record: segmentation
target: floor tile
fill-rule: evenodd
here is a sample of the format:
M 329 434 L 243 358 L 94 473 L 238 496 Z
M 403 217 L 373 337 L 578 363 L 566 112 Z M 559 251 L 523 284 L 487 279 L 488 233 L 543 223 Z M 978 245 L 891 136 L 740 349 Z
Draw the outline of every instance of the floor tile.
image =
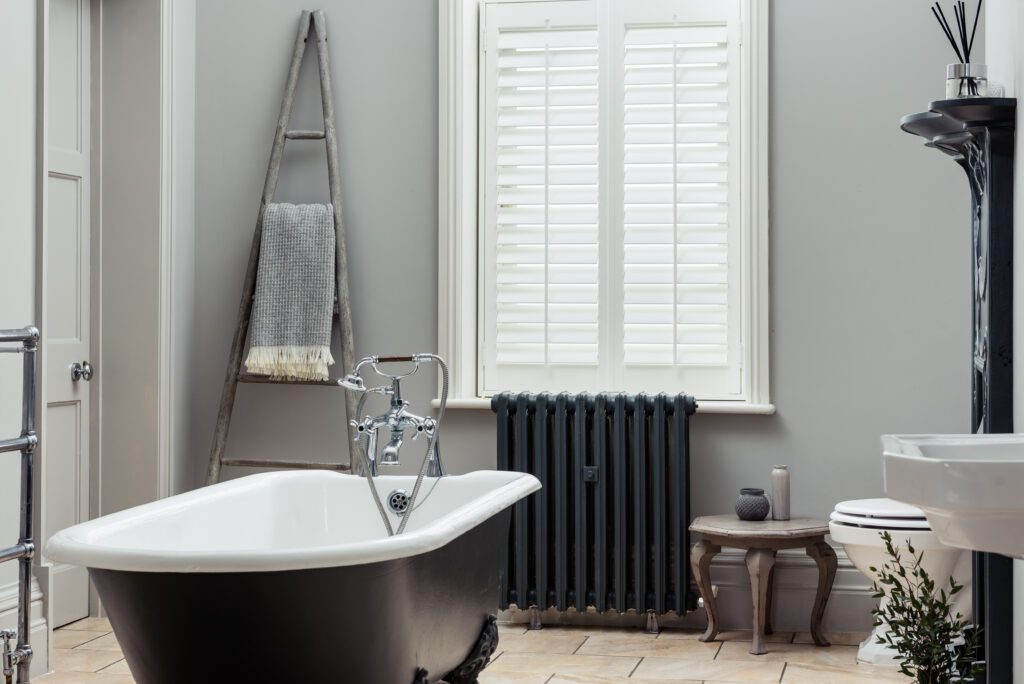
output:
M 870 633 L 866 632 L 835 632 L 826 633 L 826 638 L 834 645 L 858 646 L 864 640 L 868 637 Z M 809 632 L 800 632 L 795 635 L 794 643 L 813 643 L 813 640 Z
M 752 631 L 748 630 L 727 630 L 719 633 L 716 637 L 716 641 L 744 641 L 748 642 L 752 641 Z M 795 636 L 793 632 L 774 632 L 773 634 L 765 635 L 765 641 L 772 643 L 788 643 L 792 642 Z
M 102 673 L 125 674 L 131 674 L 131 673 L 126 660 L 122 659 L 108 666 L 101 671 Z
M 851 667 L 856 665 L 857 646 L 838 646 L 820 647 L 810 644 L 766 643 L 767 652 L 760 655 L 754 655 L 749 652 L 751 646 L 751 642 L 731 641 L 723 644 L 718 656 L 720 659 L 814 664 L 821 664 L 840 667 Z
M 505 652 L 540 653 L 557 654 L 571 654 L 577 651 L 587 638 L 586 634 L 582 633 L 574 634 L 552 634 L 540 635 L 535 632 L 521 635 L 507 634 L 499 636 L 498 651 Z
M 702 684 L 701 680 L 667 679 L 653 679 L 595 675 L 563 675 L 557 674 L 549 680 L 547 684 Z
M 85 643 L 105 636 L 103 632 L 82 631 L 74 630 L 58 629 L 53 632 L 53 638 L 52 643 L 55 648 L 64 648 L 69 649 L 77 647 Z
M 704 632 L 704 630 L 686 629 L 680 629 L 664 628 L 658 636 L 658 638 L 665 639 L 698 639 Z
M 506 634 L 512 634 L 519 635 L 524 634 L 527 630 L 525 624 L 498 623 L 499 638 L 503 638 Z
M 911 681 L 895 669 L 862 664 L 845 667 L 833 667 L 822 665 L 798 664 L 788 664 L 786 669 L 782 684 L 861 684 L 893 682 L 900 682 L 905 684 Z
M 527 630 L 526 634 L 531 636 L 540 637 L 547 635 L 581 635 L 600 634 L 604 635 L 617 634 L 633 636 L 636 635 L 646 635 L 646 633 L 643 629 L 638 627 L 608 628 L 597 626 L 571 625 L 554 625 L 546 626 L 540 630 Z M 651 638 L 657 638 L 657 635 L 648 635 Z
M 111 632 L 112 630 L 108 619 L 104 618 L 86 618 L 81 620 L 71 623 L 60 628 L 61 629 L 85 631 Z
M 547 673 L 537 674 L 538 673 L 508 672 L 492 672 L 492 668 L 488 667 L 479 677 L 478 680 L 479 684 L 546 684 L 549 680 L 551 675 Z
M 55 672 L 75 671 L 80 672 L 95 672 L 123 658 L 120 652 L 103 650 L 65 649 L 53 649 L 53 661 L 52 666 Z
M 540 674 L 597 674 L 627 676 L 633 671 L 640 658 L 584 655 L 563 655 L 504 652 L 487 670 L 495 674 L 499 673 L 514 672 Z
M 98 650 L 107 650 L 120 652 L 120 647 L 115 635 L 113 633 L 109 633 L 83 643 L 77 647 L 77 649 Z
M 33 680 L 33 684 L 134 684 L 134 680 L 128 675 L 108 673 L 70 672 L 58 672 Z
M 709 661 L 704 660 L 657 658 L 644 658 L 633 674 L 633 678 L 666 679 L 688 678 L 702 680 L 706 682 L 778 682 L 783 672 L 784 663 L 735 661 L 717 659 Z
M 583 655 L 605 655 L 645 657 L 658 657 L 713 660 L 721 645 L 717 643 L 705 643 L 692 639 L 661 639 L 646 635 L 615 635 L 591 634 L 576 653 Z

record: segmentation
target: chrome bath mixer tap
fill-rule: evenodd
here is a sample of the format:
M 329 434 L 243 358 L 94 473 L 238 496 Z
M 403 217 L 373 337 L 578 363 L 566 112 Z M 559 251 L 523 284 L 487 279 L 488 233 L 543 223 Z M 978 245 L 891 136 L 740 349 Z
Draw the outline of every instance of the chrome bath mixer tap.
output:
M 400 453 L 407 430 L 413 430 L 413 441 L 423 434 L 434 445 L 428 457 L 426 477 L 440 477 L 445 474 L 440 455 L 438 440 L 438 424 L 435 418 L 418 416 L 408 411 L 409 403 L 402 397 L 401 380 L 417 372 L 422 361 L 435 361 L 444 367 L 444 362 L 432 354 L 417 354 L 412 356 L 394 357 L 383 357 L 373 356 L 362 358 L 351 372 L 337 383 L 347 389 L 362 393 L 356 420 L 351 421 L 357 430 L 359 439 L 365 439 L 365 452 L 368 458 L 371 476 L 378 476 L 380 466 L 400 466 Z M 378 394 L 389 397 L 389 407 L 383 414 L 376 416 L 365 416 L 362 420 L 358 420 L 368 394 Z M 388 379 L 389 383 L 377 387 L 367 388 L 360 374 L 361 368 L 369 364 L 376 373 Z M 379 368 L 380 364 L 406 362 L 414 365 L 406 372 L 397 374 L 384 372 Z M 381 430 L 387 430 L 386 442 L 378 458 L 378 448 Z

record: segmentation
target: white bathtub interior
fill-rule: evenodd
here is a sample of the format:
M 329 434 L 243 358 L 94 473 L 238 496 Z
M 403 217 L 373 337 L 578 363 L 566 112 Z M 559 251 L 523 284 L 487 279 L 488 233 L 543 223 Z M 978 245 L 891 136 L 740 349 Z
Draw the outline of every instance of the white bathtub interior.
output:
M 424 481 L 405 533 L 388 538 L 364 477 L 321 471 L 267 473 L 241 478 L 106 516 L 62 531 L 49 541 L 46 552 L 53 559 L 92 567 L 148 571 L 214 571 L 275 570 L 346 565 L 386 560 L 434 550 L 540 487 L 535 477 L 514 472 L 482 471 Z M 415 476 L 381 476 L 374 480 L 383 501 L 393 489 L 413 490 Z M 395 528 L 400 516 L 388 511 Z

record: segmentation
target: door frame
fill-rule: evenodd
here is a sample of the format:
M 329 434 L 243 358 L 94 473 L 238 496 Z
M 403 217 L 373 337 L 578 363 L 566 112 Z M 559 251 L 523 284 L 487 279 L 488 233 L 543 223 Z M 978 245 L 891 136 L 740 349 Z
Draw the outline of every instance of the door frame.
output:
M 91 279 L 90 344 L 97 375 L 90 385 L 90 517 L 96 517 L 192 488 L 195 470 L 188 455 L 188 351 L 192 343 L 194 236 L 194 140 L 195 0 L 137 0 L 130 3 L 90 0 L 91 74 L 89 92 L 91 112 Z M 36 319 L 43 320 L 42 281 L 45 261 L 47 138 L 46 123 L 49 77 L 49 0 L 37 0 L 36 187 Z M 103 275 L 138 271 L 140 257 L 153 263 L 138 286 L 146 295 L 126 303 L 123 290 Z M 116 248 L 120 237 L 149 225 L 147 256 Z M 131 420 L 115 420 L 105 411 L 114 399 L 144 397 Z M 141 192 L 129 193 L 105 186 L 104 180 L 135 176 L 138 168 Z M 104 117 L 113 117 L 129 131 L 126 139 L 104 139 Z M 48 567 L 40 555 L 35 568 L 44 597 L 48 596 Z M 106 66 L 117 66 L 117 59 L 140 68 L 105 79 Z M 122 365 L 153 370 L 146 377 L 118 372 Z M 46 425 L 40 412 L 41 463 L 45 464 Z M 103 614 L 94 590 L 90 590 L 90 616 Z M 148 315 L 156 324 L 132 331 L 132 322 Z M 41 474 L 37 483 L 38 501 L 45 501 L 45 477 Z M 49 600 L 44 609 L 48 629 L 53 629 Z M 138 438 L 139 421 L 153 429 Z M 121 358 L 129 346 L 133 359 Z M 39 407 L 47 400 L 40 391 Z

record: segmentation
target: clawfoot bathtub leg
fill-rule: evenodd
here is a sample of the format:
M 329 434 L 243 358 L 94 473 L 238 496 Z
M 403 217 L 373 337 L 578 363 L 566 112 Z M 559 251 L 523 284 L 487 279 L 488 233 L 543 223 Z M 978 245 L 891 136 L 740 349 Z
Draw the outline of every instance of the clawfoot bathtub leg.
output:
M 448 684 L 476 684 L 478 676 L 489 663 L 491 657 L 497 648 L 498 640 L 498 630 L 495 616 L 491 615 L 487 619 L 477 642 L 463 663 L 444 678 Z

